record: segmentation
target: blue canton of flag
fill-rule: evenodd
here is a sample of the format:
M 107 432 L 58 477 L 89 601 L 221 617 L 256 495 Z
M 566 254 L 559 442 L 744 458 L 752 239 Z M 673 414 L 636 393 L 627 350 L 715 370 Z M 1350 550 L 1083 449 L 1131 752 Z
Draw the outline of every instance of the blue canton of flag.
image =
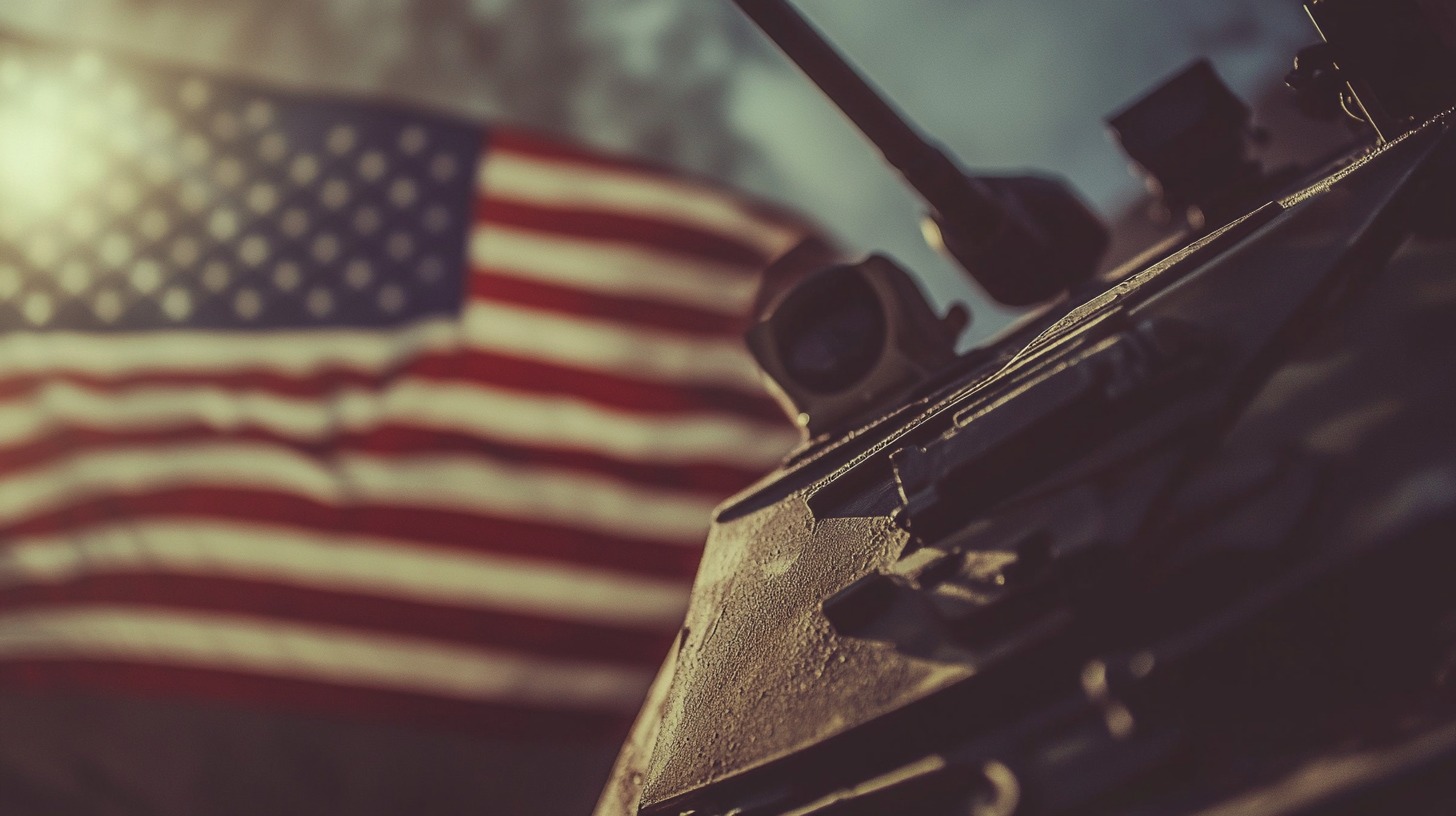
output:
M 198 77 L 146 71 L 118 71 L 93 55 L 69 59 L 11 47 L 0 78 L 0 180 L 12 193 L 0 218 L 0 319 L 7 328 L 116 331 L 184 326 L 220 329 L 395 325 L 427 315 L 458 311 L 466 232 L 484 133 L 481 127 L 440 116 L 254 90 Z

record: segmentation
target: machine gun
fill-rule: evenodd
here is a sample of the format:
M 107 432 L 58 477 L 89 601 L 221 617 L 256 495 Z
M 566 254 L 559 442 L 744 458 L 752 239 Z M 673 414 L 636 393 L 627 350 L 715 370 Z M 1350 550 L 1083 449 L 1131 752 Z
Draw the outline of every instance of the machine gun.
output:
M 937 319 L 906 274 L 884 257 L 812 271 L 767 298 L 748 342 L 806 439 L 780 469 L 718 509 L 685 624 L 597 809 L 604 816 L 845 816 L 876 813 L 927 816 L 1334 816 L 1348 814 L 1431 816 L 1456 812 L 1456 195 L 1456 4 L 1448 0 L 1311 0 L 1305 5 L 1325 42 L 1302 52 L 1290 81 L 1313 114 L 1348 114 L 1365 128 L 1361 145 L 1298 173 L 1263 172 L 1244 150 L 1249 112 L 1204 65 L 1190 69 L 1111 119 L 1115 133 L 1186 225 L 1178 240 L 1109 277 L 1094 274 L 1105 233 L 1073 196 L 1049 180 L 971 178 L 903 121 L 804 21 L 779 0 L 737 0 L 879 144 L 928 202 L 950 249 L 993 297 L 1049 304 L 1028 325 L 966 355 L 953 352 L 956 322 Z

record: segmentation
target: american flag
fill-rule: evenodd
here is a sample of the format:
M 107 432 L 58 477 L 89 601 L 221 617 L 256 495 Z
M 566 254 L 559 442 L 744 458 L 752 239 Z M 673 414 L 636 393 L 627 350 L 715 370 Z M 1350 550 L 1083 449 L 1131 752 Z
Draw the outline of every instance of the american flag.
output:
M 327 716 L 369 714 L 507 733 L 616 733 L 633 713 L 679 621 L 712 506 L 775 464 L 797 437 L 762 391 L 738 339 L 761 266 L 804 233 L 793 220 L 697 181 L 523 133 L 407 108 L 286 91 L 128 60 L 10 40 L 0 43 L 0 686 L 284 707 Z

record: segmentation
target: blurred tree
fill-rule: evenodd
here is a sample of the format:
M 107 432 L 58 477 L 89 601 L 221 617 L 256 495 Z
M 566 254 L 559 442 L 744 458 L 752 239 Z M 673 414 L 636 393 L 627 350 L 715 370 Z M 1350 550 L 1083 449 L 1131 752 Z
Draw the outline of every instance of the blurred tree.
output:
M 0 24 L 16 25 L 46 36 L 76 39 L 296 85 L 392 97 L 549 131 L 605 148 L 627 151 L 720 178 L 733 178 L 754 155 L 727 117 L 734 62 L 764 54 L 728 3 L 685 3 L 667 0 L 259 0 L 13 0 L 0 9 Z

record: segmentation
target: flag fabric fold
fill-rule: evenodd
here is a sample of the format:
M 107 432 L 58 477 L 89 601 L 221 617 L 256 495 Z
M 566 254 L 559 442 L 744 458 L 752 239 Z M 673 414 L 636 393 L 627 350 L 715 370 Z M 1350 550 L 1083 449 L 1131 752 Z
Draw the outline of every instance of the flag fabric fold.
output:
M 509 770 L 503 746 L 620 738 L 679 622 L 711 507 L 775 464 L 797 436 L 762 392 L 739 339 L 761 267 L 805 233 L 796 220 L 704 183 L 523 132 L 366 100 L 328 98 L 16 40 L 0 40 L 0 688 L 4 703 L 34 711 L 70 700 L 142 706 L 179 741 L 190 710 L 215 738 L 227 717 L 302 718 L 320 728 L 432 729 L 497 746 L 474 795 L 516 796 L 530 773 Z M 510 812 L 559 812 L 518 799 Z M 0 779 L 15 755 L 0 744 Z

